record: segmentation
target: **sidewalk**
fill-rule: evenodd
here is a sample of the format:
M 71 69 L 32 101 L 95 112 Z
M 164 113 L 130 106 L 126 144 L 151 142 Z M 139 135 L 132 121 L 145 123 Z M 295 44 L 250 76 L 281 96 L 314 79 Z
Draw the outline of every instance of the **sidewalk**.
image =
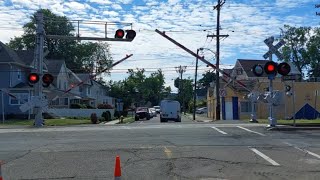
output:
M 117 120 L 110 121 L 106 123 L 103 124 L 107 125 L 111 125 L 118 124 L 120 122 L 119 119 L 115 119 Z
M 205 116 L 200 116 L 196 114 L 195 119 L 196 119 L 195 122 L 213 122 L 213 120 L 212 119 Z M 185 117 L 193 121 L 193 114 L 190 114 L 188 113 L 184 115 Z
M 279 125 L 275 127 L 272 127 L 268 128 L 268 130 L 273 131 L 289 131 L 304 130 L 320 130 L 320 126 L 297 126 L 293 127 L 295 126 L 285 125 Z

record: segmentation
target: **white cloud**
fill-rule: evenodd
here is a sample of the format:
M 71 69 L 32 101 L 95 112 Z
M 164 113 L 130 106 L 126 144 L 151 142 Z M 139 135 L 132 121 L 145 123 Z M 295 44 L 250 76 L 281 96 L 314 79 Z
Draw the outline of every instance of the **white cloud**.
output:
M 108 0 L 90 0 L 88 1 L 92 3 L 103 4 L 112 4 L 112 2 Z
M 141 1 L 125 0 L 118 1 L 112 0 L 71 0 L 67 1 L 61 0 L 11 0 L 12 5 L 7 6 L 0 0 L 0 40 L 4 42 L 9 42 L 10 38 L 22 34 L 22 25 L 29 20 L 27 17 L 34 13 L 39 6 L 39 1 L 42 8 L 47 8 L 59 15 L 64 15 L 71 19 L 79 19 L 99 21 L 124 21 L 133 23 L 133 29 L 137 31 L 137 36 L 131 43 L 117 42 L 109 42 L 111 45 L 111 51 L 114 55 L 115 60 L 120 59 L 127 54 L 133 53 L 135 55 L 125 62 L 118 65 L 117 68 L 121 69 L 136 68 L 173 67 L 181 65 L 194 66 L 195 58 L 155 32 L 156 28 L 162 31 L 166 31 L 168 35 L 193 51 L 200 47 L 207 47 L 215 51 L 215 39 L 205 38 L 209 34 L 215 34 L 216 16 L 216 11 L 212 10 L 212 6 L 208 5 L 208 1 L 203 0 L 191 1 L 168 0 L 163 1 L 145 0 Z M 262 40 L 270 36 L 279 34 L 279 28 L 285 24 L 296 25 L 305 25 L 316 24 L 319 22 L 316 18 L 310 19 L 311 14 L 307 11 L 300 8 L 310 6 L 310 11 L 314 10 L 314 6 L 310 5 L 313 0 L 298 1 L 288 0 L 277 0 L 273 3 L 267 3 L 261 0 L 253 0 L 248 3 L 242 3 L 238 0 L 231 2 L 227 1 L 221 11 L 221 34 L 229 34 L 229 37 L 221 41 L 221 62 L 224 64 L 233 64 L 237 58 L 260 59 L 267 49 Z M 81 36 L 95 36 L 104 37 L 104 25 L 92 25 L 81 25 Z M 165 71 L 166 78 L 168 84 L 173 85 L 172 79 L 178 76 L 175 71 Z M 122 28 L 126 29 L 130 27 L 115 26 L 111 25 L 108 28 L 108 37 L 113 37 L 114 31 L 118 28 Z M 126 76 L 126 72 L 118 73 L 110 77 L 114 79 L 120 79 Z M 212 53 L 205 52 L 205 58 L 213 57 Z M 187 71 L 191 76 L 193 72 L 191 69 Z M 140 61 L 140 59 L 153 59 L 151 60 L 144 60 Z M 215 60 L 210 59 L 212 63 Z

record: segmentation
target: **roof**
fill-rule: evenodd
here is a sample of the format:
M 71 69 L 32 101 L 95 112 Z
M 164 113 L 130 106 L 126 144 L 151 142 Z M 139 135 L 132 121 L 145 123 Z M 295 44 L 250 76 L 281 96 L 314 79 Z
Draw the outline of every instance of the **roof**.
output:
M 83 84 L 92 85 L 91 82 L 92 81 L 88 81 L 90 78 L 90 74 L 86 73 L 78 73 L 76 75 L 82 80 L 80 81 L 85 81 L 87 82 L 83 82 L 85 83 Z
M 33 63 L 34 57 L 34 50 L 17 50 L 15 51 L 19 57 L 25 64 L 29 66 Z
M 0 62 L 17 63 L 18 63 L 22 65 L 26 65 L 25 64 L 20 58 L 17 53 L 4 44 L 0 41 Z
M 57 76 L 60 72 L 60 70 L 65 61 L 60 59 L 61 60 L 53 59 L 49 59 L 44 62 L 47 64 L 48 72 L 55 76 Z
M 268 60 L 252 60 L 238 59 L 238 63 L 239 62 L 243 69 L 246 73 L 248 77 L 256 77 L 251 70 L 254 65 L 259 64 L 263 66 L 264 66 L 267 61 L 268 63 Z M 266 77 L 268 76 L 264 73 L 261 77 Z

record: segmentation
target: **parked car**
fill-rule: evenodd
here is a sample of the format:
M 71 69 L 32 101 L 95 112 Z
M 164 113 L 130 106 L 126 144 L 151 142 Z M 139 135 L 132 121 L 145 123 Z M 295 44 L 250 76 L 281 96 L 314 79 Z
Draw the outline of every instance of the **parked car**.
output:
M 135 116 L 135 121 L 139 121 L 138 120 L 146 118 L 148 120 L 150 120 L 151 116 L 150 115 L 150 109 L 146 107 L 138 107 L 137 109 L 136 107 Z
M 197 115 L 198 114 L 203 114 L 208 112 L 207 107 L 203 107 L 196 110 Z
M 160 113 L 160 106 L 156 106 L 152 107 L 155 108 L 156 111 L 159 115 Z
M 176 122 L 181 122 L 180 105 L 181 104 L 177 101 L 169 100 L 163 100 L 161 101 L 160 110 L 161 108 L 160 117 L 160 122 L 168 122 L 168 120 L 174 120 Z
M 157 113 L 155 108 L 150 108 L 150 109 L 152 113 L 152 117 L 157 117 Z

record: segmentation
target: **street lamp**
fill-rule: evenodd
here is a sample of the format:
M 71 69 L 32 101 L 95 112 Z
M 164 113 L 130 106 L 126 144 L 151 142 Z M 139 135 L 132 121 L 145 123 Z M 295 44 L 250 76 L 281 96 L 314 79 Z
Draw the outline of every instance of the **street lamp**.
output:
M 219 71 L 217 69 L 219 69 L 219 64 L 218 57 L 217 53 L 208 48 L 200 48 L 201 51 L 206 50 L 207 50 L 213 53 L 214 55 L 215 53 L 216 64 L 216 68 L 217 68 L 216 71 L 216 120 L 220 120 L 220 93 L 219 95 L 220 84 Z

